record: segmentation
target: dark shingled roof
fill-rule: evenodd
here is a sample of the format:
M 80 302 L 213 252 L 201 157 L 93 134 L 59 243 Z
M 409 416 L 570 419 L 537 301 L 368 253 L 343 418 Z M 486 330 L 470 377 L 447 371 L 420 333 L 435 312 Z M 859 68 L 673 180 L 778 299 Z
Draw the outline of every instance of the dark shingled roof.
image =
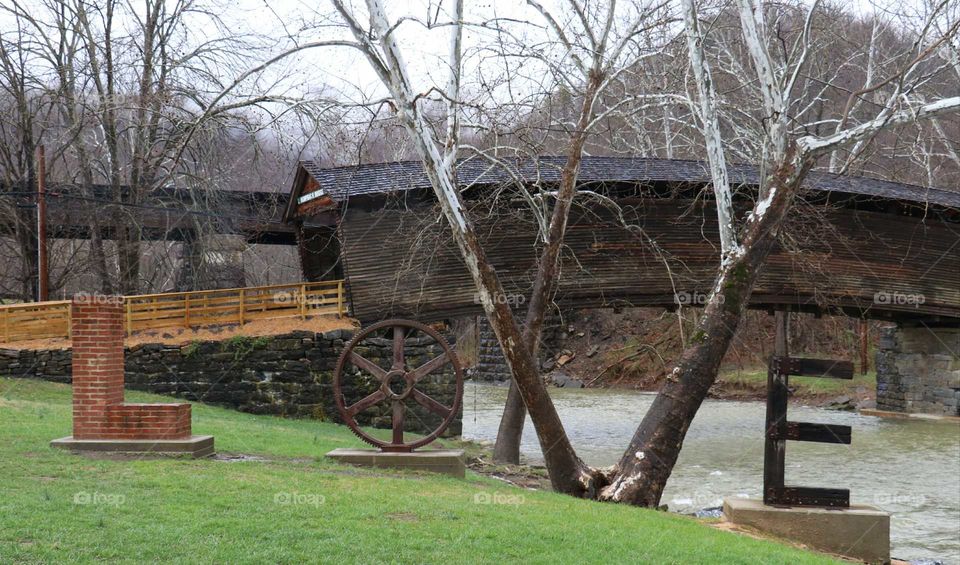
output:
M 315 161 L 302 161 L 301 165 L 335 201 L 342 201 L 349 197 L 430 188 L 430 183 L 420 161 L 401 161 L 322 169 Z M 648 181 L 710 183 L 710 175 L 706 163 L 700 161 L 621 157 L 595 157 L 585 156 L 581 162 L 579 182 L 641 182 Z M 960 208 L 960 193 L 940 188 L 931 188 L 864 177 L 843 176 L 813 171 L 804 182 L 807 189 L 862 195 Z M 513 174 L 529 182 L 558 182 L 565 157 L 547 156 L 536 159 L 511 160 L 507 163 Z M 503 184 L 512 180 L 507 171 L 480 158 L 473 158 L 459 162 L 457 172 L 460 186 Z M 733 184 L 757 185 L 760 181 L 757 168 L 749 165 L 731 164 L 728 169 Z

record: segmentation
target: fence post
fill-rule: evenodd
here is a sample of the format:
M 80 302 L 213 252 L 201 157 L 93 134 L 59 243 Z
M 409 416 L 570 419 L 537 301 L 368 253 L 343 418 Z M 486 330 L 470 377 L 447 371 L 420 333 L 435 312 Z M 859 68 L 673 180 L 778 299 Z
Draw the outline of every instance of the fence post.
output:
M 300 316 L 302 320 L 306 318 L 306 284 L 301 284 L 300 289 Z
M 339 279 L 337 289 L 337 309 L 338 317 L 342 318 L 344 313 L 343 304 L 344 300 L 344 281 Z
M 2 315 L 3 315 L 4 327 L 3 337 L 4 337 L 3 341 L 8 343 L 9 339 L 9 311 L 4 311 Z
M 240 289 L 239 292 L 239 324 L 242 325 L 245 323 L 245 289 Z
M 127 300 L 126 303 L 127 335 L 129 336 L 132 335 L 133 328 L 132 315 L 132 305 L 131 301 Z
M 190 328 L 190 300 L 188 294 L 184 294 L 184 323 L 186 328 Z

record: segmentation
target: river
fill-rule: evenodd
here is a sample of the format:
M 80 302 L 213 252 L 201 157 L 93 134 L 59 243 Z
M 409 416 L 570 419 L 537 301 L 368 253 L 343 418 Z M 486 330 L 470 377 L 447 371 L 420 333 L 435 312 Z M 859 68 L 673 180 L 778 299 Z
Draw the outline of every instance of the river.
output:
M 913 420 L 895 420 L 793 405 L 789 408 L 790 420 L 849 425 L 853 428 L 852 446 L 788 441 L 786 460 L 786 482 L 793 485 L 850 488 L 852 503 L 872 504 L 892 513 L 891 526 L 892 556 L 903 560 L 938 559 L 948 564 L 960 564 L 960 430 L 957 425 Z M 690 429 L 662 500 L 673 511 L 685 513 L 721 505 L 724 496 L 760 497 L 762 487 L 764 402 L 706 400 Z M 551 388 L 555 405 L 581 458 L 593 466 L 610 466 L 619 458 L 653 398 L 653 394 L 629 391 Z M 502 386 L 467 383 L 464 396 L 463 436 L 467 439 L 494 441 L 507 389 Z M 528 418 L 521 449 L 528 462 L 543 463 L 532 425 Z

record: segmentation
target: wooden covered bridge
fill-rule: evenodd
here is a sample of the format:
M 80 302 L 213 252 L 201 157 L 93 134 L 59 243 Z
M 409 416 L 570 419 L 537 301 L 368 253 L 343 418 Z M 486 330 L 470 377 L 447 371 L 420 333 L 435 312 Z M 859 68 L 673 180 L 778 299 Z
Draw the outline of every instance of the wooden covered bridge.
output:
M 750 301 L 753 308 L 846 313 L 854 316 L 954 325 L 960 322 L 960 193 L 878 180 L 813 173 Z M 284 219 L 296 226 L 301 244 L 302 267 L 307 280 L 345 277 L 354 316 L 364 321 L 399 315 L 431 320 L 481 312 L 468 274 L 449 237 L 420 162 L 401 162 L 323 169 L 308 160 L 300 164 Z M 568 229 L 557 302 L 560 307 L 676 306 L 688 294 L 694 306 L 713 285 L 719 253 L 715 211 L 707 191 L 710 176 L 704 165 L 694 161 L 586 157 L 580 171 L 581 190 Z M 509 292 L 527 293 L 535 267 L 537 222 L 522 193 L 536 183 L 547 189 L 558 182 L 563 158 L 515 162 L 508 172 L 475 159 L 461 164 L 457 173 L 490 257 Z M 739 187 L 737 198 L 745 211 L 755 193 L 757 173 L 752 167 L 734 166 L 730 174 Z
M 936 394 L 953 394 L 949 402 L 960 399 L 960 376 L 951 371 L 960 340 L 960 192 L 863 178 L 812 173 L 752 296 L 751 308 L 827 313 L 896 321 L 902 332 L 918 331 L 936 334 L 917 348 L 940 342 L 948 363 Z M 364 322 L 399 316 L 432 321 L 482 313 L 469 276 L 451 239 L 421 164 L 417 160 L 326 169 L 306 160 L 299 165 L 284 219 L 296 227 L 305 280 L 344 279 L 352 314 Z M 580 189 L 567 231 L 556 305 L 563 308 L 699 305 L 714 283 L 719 253 L 715 211 L 709 189 L 710 176 L 705 164 L 695 161 L 636 158 L 585 157 L 580 170 Z M 538 250 L 535 186 L 548 191 L 559 182 L 563 157 L 545 157 L 495 166 L 476 158 L 458 164 L 459 184 L 478 225 L 486 250 L 510 296 L 528 296 Z M 735 200 L 745 214 L 756 195 L 758 171 L 750 166 L 732 166 L 730 172 L 737 189 Z

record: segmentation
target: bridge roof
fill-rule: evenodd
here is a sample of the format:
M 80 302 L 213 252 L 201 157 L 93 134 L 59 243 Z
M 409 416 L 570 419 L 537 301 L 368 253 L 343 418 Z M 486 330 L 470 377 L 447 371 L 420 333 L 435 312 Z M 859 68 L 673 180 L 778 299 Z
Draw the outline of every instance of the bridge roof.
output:
M 370 196 L 392 192 L 429 189 L 430 183 L 420 161 L 402 161 L 329 168 L 324 168 L 314 161 L 300 161 L 300 166 L 334 202 L 341 202 L 351 197 Z M 601 157 L 585 156 L 581 164 L 579 176 L 580 183 L 622 183 L 655 182 L 710 183 L 710 175 L 706 164 L 700 161 L 638 157 Z M 822 172 L 812 172 L 805 181 L 805 189 L 858 195 L 956 208 L 960 208 L 960 191 L 893 182 L 874 178 L 839 175 Z M 558 183 L 565 156 L 546 156 L 535 159 L 510 159 L 502 161 L 505 166 L 496 166 L 480 158 L 464 159 L 457 166 L 458 181 L 461 187 L 502 185 L 518 178 L 527 183 Z M 760 180 L 758 169 L 753 165 L 731 164 L 728 169 L 733 184 L 758 185 Z M 291 195 L 291 208 L 295 204 L 304 185 L 302 175 L 298 174 Z

